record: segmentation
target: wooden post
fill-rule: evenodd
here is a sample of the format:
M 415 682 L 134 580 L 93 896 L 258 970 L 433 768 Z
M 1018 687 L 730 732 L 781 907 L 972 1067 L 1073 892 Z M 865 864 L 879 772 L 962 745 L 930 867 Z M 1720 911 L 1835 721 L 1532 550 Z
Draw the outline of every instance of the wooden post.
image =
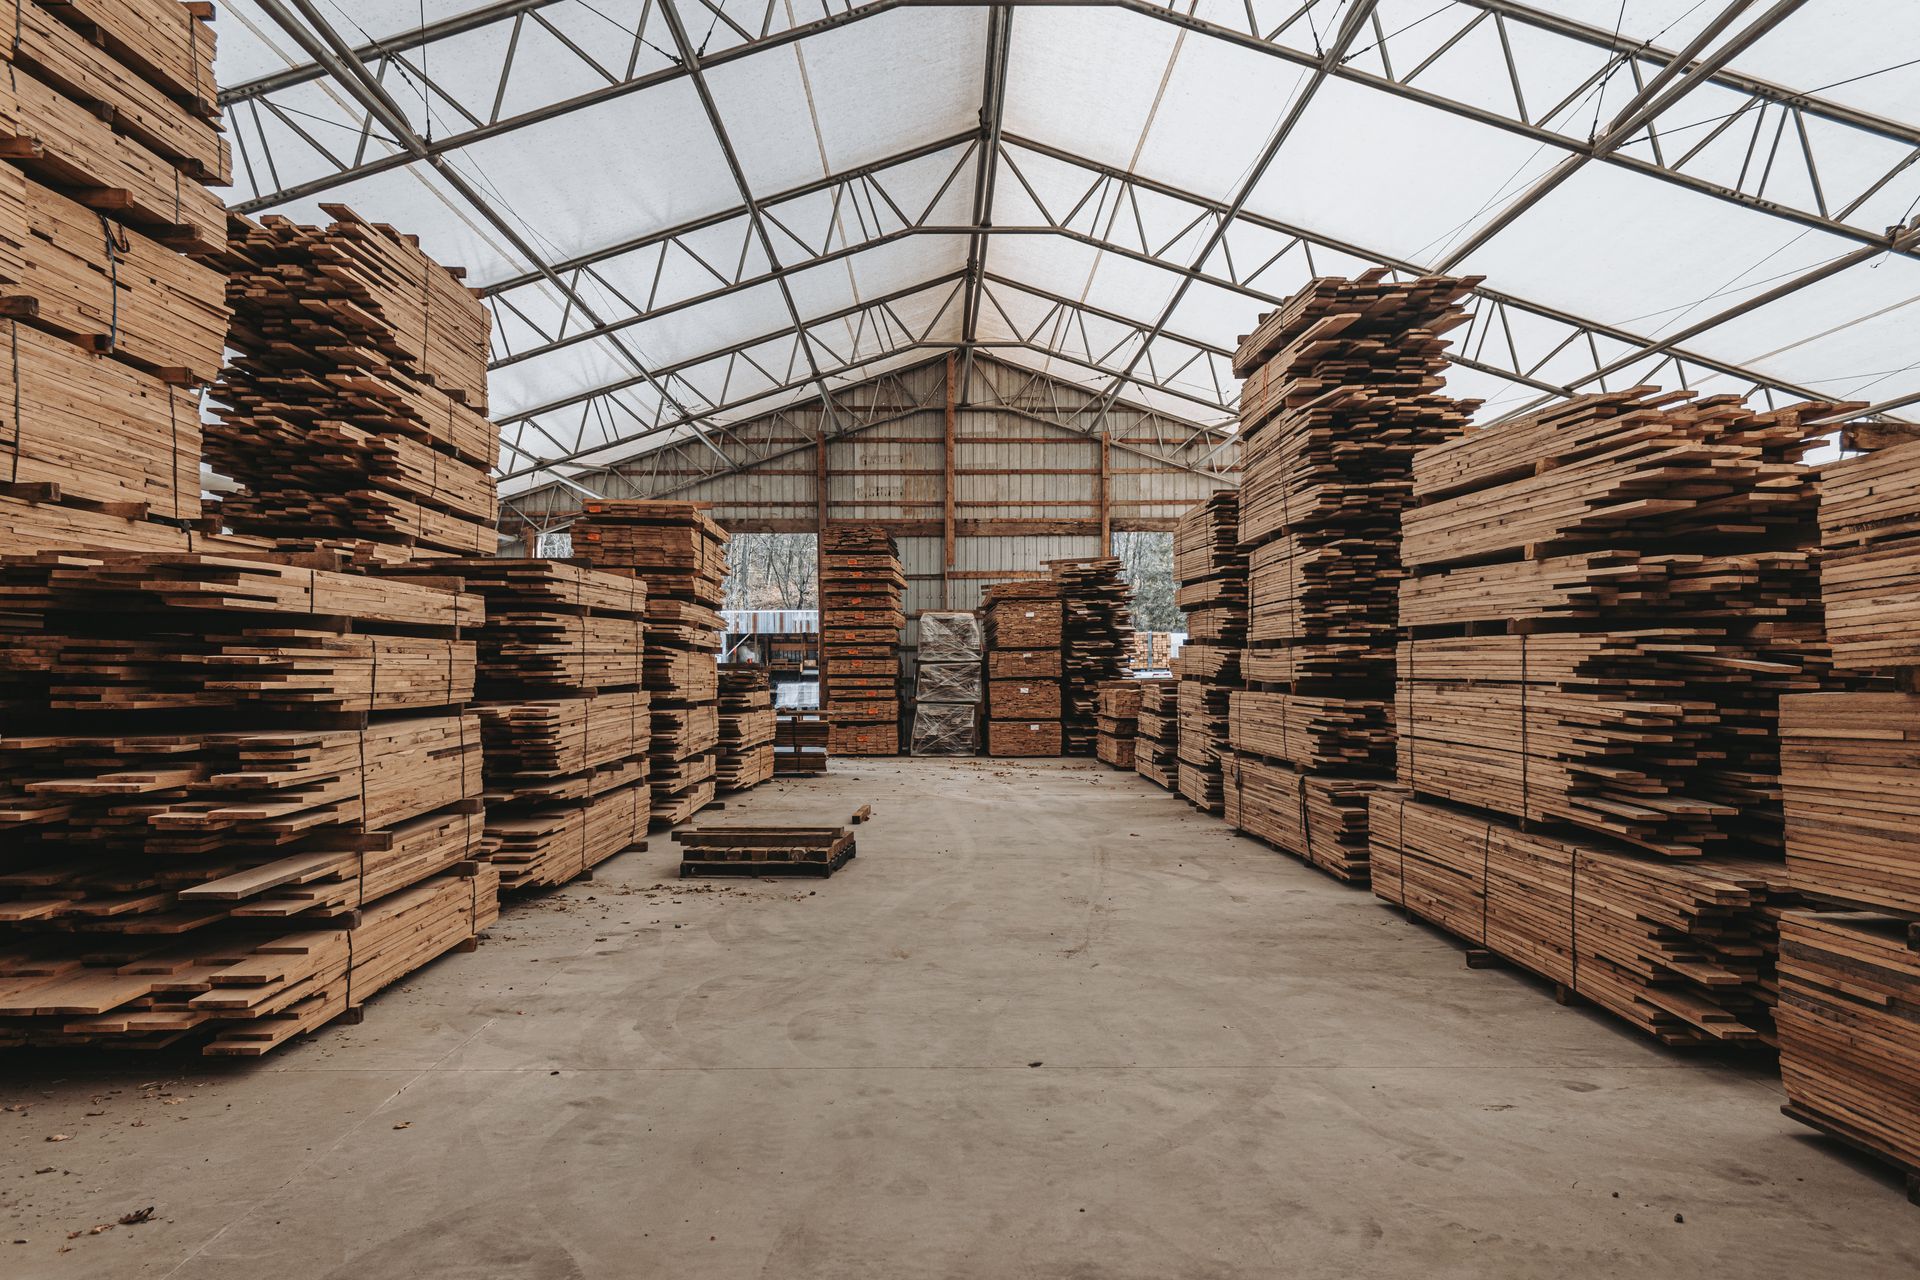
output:
M 816 455 L 815 479 L 816 483 L 815 523 L 816 545 L 816 588 L 815 597 L 817 620 L 814 643 L 817 673 L 818 705 L 823 711 L 828 703 L 830 674 L 823 645 L 824 629 L 824 600 L 821 574 L 824 558 L 824 537 L 827 524 L 829 483 L 828 444 L 825 432 L 826 414 L 824 405 L 815 435 Z
M 1103 429 L 1098 437 L 1099 463 L 1097 501 L 1100 536 L 1099 556 L 1111 555 L 1111 502 L 1110 441 Z
M 943 609 L 951 608 L 951 581 L 955 566 L 956 510 L 955 477 L 956 408 L 955 401 L 956 355 L 949 351 L 946 361 L 946 374 L 943 465 L 944 479 L 943 566 L 941 580 L 941 597 Z

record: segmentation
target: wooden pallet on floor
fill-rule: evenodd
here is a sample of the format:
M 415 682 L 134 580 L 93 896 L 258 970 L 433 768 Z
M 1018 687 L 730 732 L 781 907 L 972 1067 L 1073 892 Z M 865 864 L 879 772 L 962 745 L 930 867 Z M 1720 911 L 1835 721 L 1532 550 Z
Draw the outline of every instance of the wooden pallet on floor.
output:
M 741 826 L 735 827 L 690 828 L 676 833 L 675 838 L 684 851 L 679 875 L 684 879 L 702 875 L 806 875 L 827 877 L 856 855 L 856 841 L 852 827 Z

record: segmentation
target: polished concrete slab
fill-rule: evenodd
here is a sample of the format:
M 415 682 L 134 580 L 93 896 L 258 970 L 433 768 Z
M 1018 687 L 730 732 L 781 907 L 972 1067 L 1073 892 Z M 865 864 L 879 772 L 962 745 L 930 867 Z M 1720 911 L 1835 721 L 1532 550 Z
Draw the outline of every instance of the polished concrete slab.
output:
M 602 865 L 594 881 L 512 906 L 478 953 L 448 957 L 379 997 L 360 1027 L 335 1027 L 255 1064 L 144 1057 L 0 1062 L 0 1275 L 12 1277 L 351 1278 L 783 1277 L 1142 1277 L 1909 1277 L 1920 1271 L 1920 1216 L 1894 1180 L 1786 1121 L 1765 1065 L 1669 1052 L 1511 972 L 1467 970 L 1453 942 L 1207 818 L 1139 778 L 1084 761 L 839 761 L 827 778 L 764 785 L 709 821 L 838 821 L 871 802 L 857 860 L 831 880 L 677 881 L 671 840 Z M 151 1222 L 115 1221 L 151 1204 Z

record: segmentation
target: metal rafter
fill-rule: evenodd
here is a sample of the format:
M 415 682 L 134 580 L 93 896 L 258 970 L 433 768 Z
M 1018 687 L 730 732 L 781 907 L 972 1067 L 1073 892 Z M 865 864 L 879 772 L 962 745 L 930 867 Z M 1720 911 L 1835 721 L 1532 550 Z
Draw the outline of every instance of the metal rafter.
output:
M 973 232 L 969 241 L 961 350 L 963 361 L 962 390 L 971 385 L 971 359 L 977 334 L 981 300 L 981 283 L 987 257 L 1004 115 L 1013 11 L 1002 3 L 990 11 L 979 123 L 979 146 L 972 219 Z

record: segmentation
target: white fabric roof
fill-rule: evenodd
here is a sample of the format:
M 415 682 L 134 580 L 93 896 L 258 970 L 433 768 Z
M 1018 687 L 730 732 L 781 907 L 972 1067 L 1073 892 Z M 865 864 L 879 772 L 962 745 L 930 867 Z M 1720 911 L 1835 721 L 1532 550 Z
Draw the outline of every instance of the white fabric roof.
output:
M 427 250 L 493 292 L 504 492 L 590 477 L 595 469 L 697 430 L 725 454 L 727 423 L 965 345 L 1203 425 L 1228 426 L 1235 392 L 1226 355 L 1261 312 L 1314 274 L 1445 269 L 1487 277 L 1451 388 L 1499 414 L 1564 391 L 1643 380 L 1762 395 L 1860 399 L 1885 412 L 1920 398 L 1914 303 L 1920 296 L 1920 6 L 1861 0 L 1197 0 L 1018 5 L 769 0 L 237 0 L 221 7 L 219 68 L 236 155 L 235 204 L 312 220 L 332 201 L 419 234 Z

